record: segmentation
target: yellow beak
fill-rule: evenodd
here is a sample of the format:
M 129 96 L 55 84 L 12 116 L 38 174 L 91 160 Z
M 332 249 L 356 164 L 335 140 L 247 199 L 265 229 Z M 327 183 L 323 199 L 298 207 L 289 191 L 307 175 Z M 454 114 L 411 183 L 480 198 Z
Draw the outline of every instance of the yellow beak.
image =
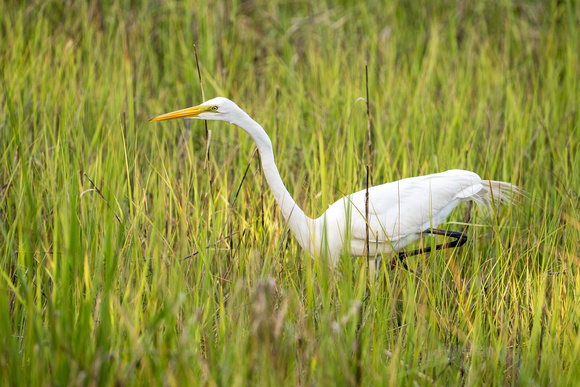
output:
M 150 122 L 153 122 L 167 120 L 182 118 L 192 118 L 196 117 L 201 113 L 211 110 L 211 106 L 198 105 L 198 106 L 188 108 L 168 113 L 158 116 L 150 120 Z

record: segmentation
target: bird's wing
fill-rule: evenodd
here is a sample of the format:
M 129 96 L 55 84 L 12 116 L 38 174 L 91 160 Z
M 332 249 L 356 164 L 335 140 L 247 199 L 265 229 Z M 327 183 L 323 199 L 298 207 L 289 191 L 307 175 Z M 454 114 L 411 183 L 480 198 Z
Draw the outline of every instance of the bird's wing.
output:
M 369 222 L 373 235 L 371 242 L 386 243 L 396 241 L 410 234 L 415 234 L 443 223 L 451 211 L 463 200 L 468 200 L 479 192 L 482 188 L 481 178 L 476 173 L 460 170 L 452 170 L 441 173 L 405 179 L 369 188 L 369 213 L 371 214 Z M 347 197 L 351 205 L 351 235 L 352 239 L 366 240 L 365 203 L 366 190 L 362 190 Z

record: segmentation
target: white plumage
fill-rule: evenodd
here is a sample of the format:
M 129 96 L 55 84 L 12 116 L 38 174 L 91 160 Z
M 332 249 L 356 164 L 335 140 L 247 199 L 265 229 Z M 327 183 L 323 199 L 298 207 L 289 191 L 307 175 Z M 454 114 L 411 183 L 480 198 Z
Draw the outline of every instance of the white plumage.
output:
M 510 183 L 481 179 L 476 173 L 463 170 L 450 170 L 440 173 L 403 179 L 369 188 L 369 250 L 371 255 L 388 253 L 399 250 L 420 238 L 427 230 L 435 228 L 444 222 L 451 212 L 461 201 L 472 201 L 489 206 L 492 202 L 510 202 L 519 189 Z M 366 250 L 367 223 L 365 217 L 366 189 L 343 197 L 334 203 L 317 219 L 308 218 L 293 199 L 285 187 L 275 164 L 271 141 L 263 128 L 233 102 L 225 98 L 217 97 L 198 106 L 162 115 L 150 120 L 157 121 L 178 118 L 186 118 L 225 121 L 238 126 L 249 134 L 255 142 L 260 153 L 264 174 L 285 220 L 302 247 L 313 257 L 327 259 L 335 267 L 342 253 L 360 257 Z
M 510 201 L 515 187 L 508 183 L 494 181 L 482 180 L 476 173 L 463 170 L 449 170 L 441 173 L 409 178 L 369 188 L 369 222 L 371 233 L 369 240 L 369 249 L 372 256 L 378 248 L 379 255 L 396 251 L 421 238 L 425 231 L 437 227 L 444 222 L 452 211 L 460 202 L 473 200 L 478 203 L 488 205 L 493 201 Z M 335 261 L 344 245 L 347 226 L 350 222 L 350 255 L 361 256 L 366 251 L 366 233 L 365 210 L 366 190 L 361 190 L 338 200 L 319 218 L 313 221 L 317 228 L 317 235 L 323 235 L 324 224 L 327 234 L 340 235 L 340 238 L 329 238 L 329 253 Z

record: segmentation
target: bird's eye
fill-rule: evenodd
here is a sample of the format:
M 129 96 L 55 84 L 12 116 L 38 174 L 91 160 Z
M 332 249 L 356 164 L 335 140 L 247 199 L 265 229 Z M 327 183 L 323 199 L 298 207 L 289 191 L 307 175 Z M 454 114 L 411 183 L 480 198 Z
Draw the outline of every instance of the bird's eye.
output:
M 212 106 L 212 110 L 217 111 L 218 110 L 218 106 Z

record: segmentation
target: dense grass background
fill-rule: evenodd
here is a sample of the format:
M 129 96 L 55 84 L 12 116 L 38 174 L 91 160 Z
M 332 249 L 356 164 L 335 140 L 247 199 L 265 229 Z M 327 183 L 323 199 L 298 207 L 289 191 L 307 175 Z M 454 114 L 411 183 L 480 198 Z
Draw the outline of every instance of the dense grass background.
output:
M 13 385 L 201 384 L 218 385 L 272 384 L 303 385 L 363 384 L 428 385 L 471 384 L 568 385 L 580 379 L 580 257 L 579 8 L 575 1 L 525 1 L 357 2 L 195 1 L 5 1 L 0 2 L 1 109 L 0 114 L 0 380 Z M 410 258 L 411 272 L 383 267 L 377 280 L 368 281 L 364 259 L 344 258 L 337 273 L 305 256 L 286 228 L 262 176 L 251 138 L 236 128 L 222 123 L 208 123 L 212 133 L 209 162 L 205 168 L 206 135 L 203 122 L 147 123 L 152 116 L 202 102 L 193 48 L 197 45 L 206 97 L 229 96 L 266 128 L 273 140 L 280 172 L 291 193 L 310 216 L 317 216 L 335 199 L 364 187 L 367 119 L 365 102 L 365 60 L 368 64 L 372 128 L 372 180 L 377 183 L 454 168 L 472 169 L 483 176 L 520 184 L 532 198 L 516 208 L 498 208 L 489 216 L 476 212 L 470 232 L 473 242 L 460 249 Z M 464 209 L 458 209 L 449 221 L 462 221 Z

